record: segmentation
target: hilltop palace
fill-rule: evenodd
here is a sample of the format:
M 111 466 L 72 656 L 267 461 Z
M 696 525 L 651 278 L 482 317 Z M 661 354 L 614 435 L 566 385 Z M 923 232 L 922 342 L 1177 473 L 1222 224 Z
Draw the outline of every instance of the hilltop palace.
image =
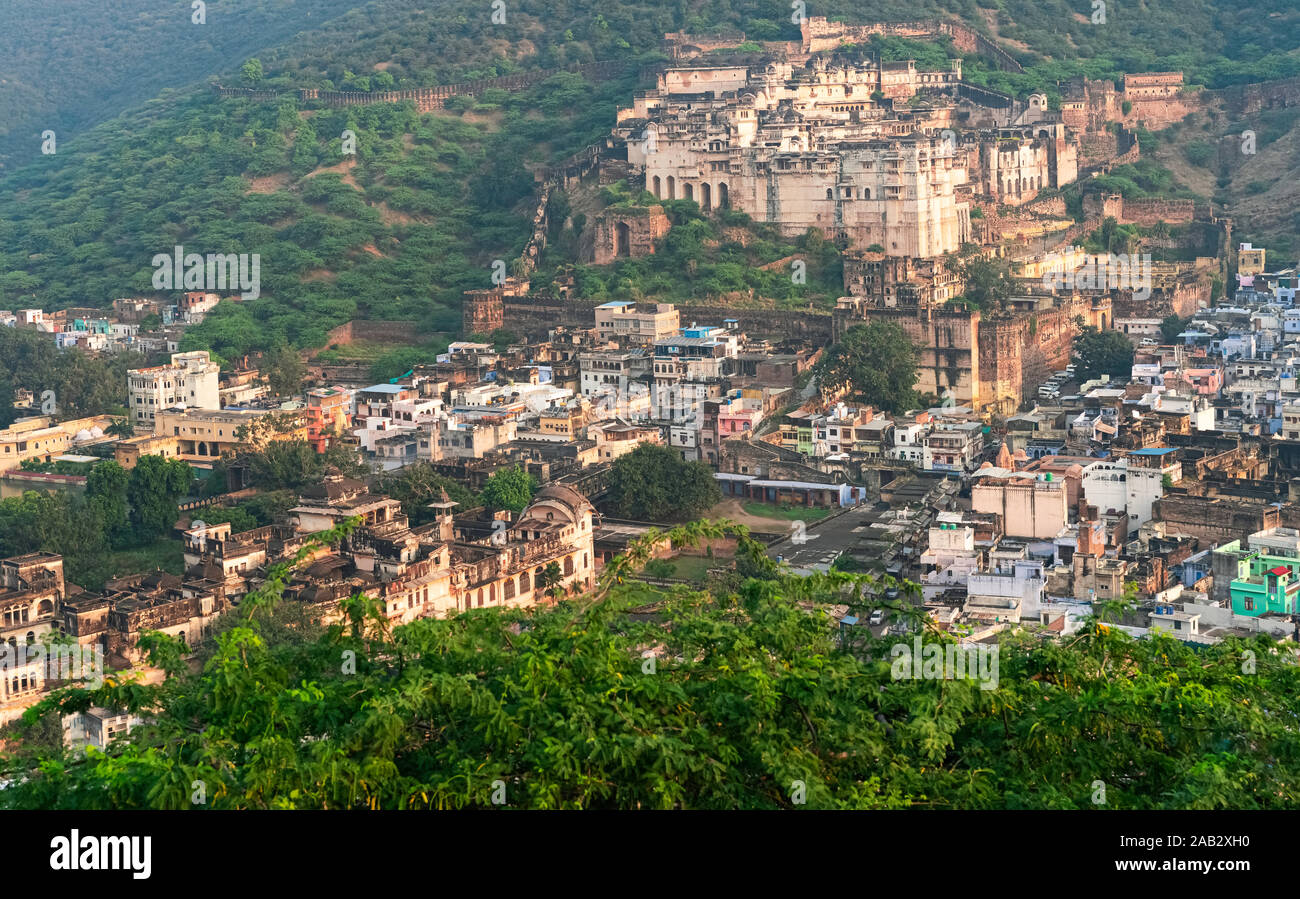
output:
M 638 94 L 632 108 L 620 110 L 618 131 L 628 141 L 628 162 L 645 170 L 645 187 L 661 199 L 694 199 L 705 211 L 728 207 L 777 226 L 789 237 L 815 227 L 860 249 L 875 246 L 892 256 L 932 257 L 956 251 L 972 238 L 970 212 L 972 195 L 986 196 L 1000 204 L 1018 205 L 1034 198 L 1040 189 L 1066 185 L 1077 176 L 1076 154 L 1062 123 L 1047 121 L 1045 98 L 1022 109 L 1014 128 L 1004 113 L 1001 127 L 969 132 L 972 121 L 957 122 L 954 114 L 962 85 L 960 59 L 944 71 L 919 71 L 913 61 L 850 63 L 818 56 L 801 65 L 779 59 L 762 67 L 677 65 L 659 75 L 657 89 Z M 989 114 L 987 124 L 998 125 L 997 114 Z

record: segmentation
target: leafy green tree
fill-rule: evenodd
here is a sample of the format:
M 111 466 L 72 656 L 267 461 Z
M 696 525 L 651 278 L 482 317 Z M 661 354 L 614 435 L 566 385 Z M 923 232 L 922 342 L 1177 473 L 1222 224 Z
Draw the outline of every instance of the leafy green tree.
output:
M 305 440 L 268 440 L 255 449 L 246 449 L 237 454 L 238 461 L 248 466 L 253 485 L 269 490 L 298 490 L 320 481 L 327 468 L 333 468 L 348 477 L 362 477 L 369 473 L 353 449 L 343 443 L 334 443 L 327 447 L 324 453 L 317 453 L 313 446 Z
M 1183 332 L 1190 321 L 1190 317 L 1186 318 L 1181 317 L 1176 314 L 1170 314 L 1161 320 L 1160 329 L 1163 343 L 1168 344 L 1176 343 L 1179 334 Z
M 1085 326 L 1075 340 L 1073 350 L 1076 367 L 1076 377 L 1082 382 L 1105 375 L 1115 378 L 1127 378 L 1131 375 L 1134 353 L 1133 345 L 1122 333 L 1112 330 L 1100 331 L 1092 326 Z
M 98 508 L 109 541 L 115 546 L 122 546 L 129 543 L 132 536 L 127 495 L 130 475 L 119 463 L 110 460 L 96 464 L 87 476 L 85 494 L 87 501 Z
M 610 473 L 609 502 L 621 517 L 651 521 L 679 521 L 696 517 L 705 510 L 721 501 L 721 492 L 710 468 L 705 463 L 684 461 L 671 447 L 646 443 L 615 460 Z
M 222 506 L 213 506 L 203 509 L 200 514 L 203 521 L 208 525 L 213 525 L 227 523 L 231 525 L 232 533 L 240 533 L 258 528 L 263 525 L 254 514 L 239 505 L 226 507 Z
M 307 372 L 306 366 L 298 352 L 286 343 L 278 343 L 265 356 L 259 368 L 260 373 L 271 392 L 279 396 L 290 396 L 301 392 Z
M 519 513 L 529 504 L 538 486 L 536 480 L 520 466 L 497 470 L 487 479 L 480 494 L 480 498 L 484 505 L 493 510 L 507 510 Z
M 264 72 L 262 64 L 260 60 L 256 58 L 251 58 L 242 65 L 240 70 L 241 80 L 246 86 L 253 87 L 257 87 L 262 81 L 264 77 Z
M 401 347 L 384 352 L 370 366 L 369 377 L 376 382 L 384 382 L 403 376 L 415 366 L 434 363 L 440 350 L 445 348 L 445 341 L 440 346 L 426 347 Z
M 18 389 L 30 389 L 39 403 L 45 391 L 53 391 L 57 419 L 65 419 L 101 414 L 120 414 L 125 411 L 126 389 L 126 369 L 140 366 L 139 355 L 122 353 L 100 356 L 59 350 L 45 333 L 24 329 L 0 328 L 0 408 L 0 416 L 13 418 L 12 393 Z
M 0 368 L 0 429 L 9 427 L 19 416 L 19 411 L 13 407 L 15 390 L 13 378 L 7 370 Z
M 380 475 L 378 483 L 378 492 L 402 502 L 404 512 L 413 525 L 425 524 L 435 517 L 435 510 L 429 508 L 429 503 L 440 502 L 444 491 L 449 500 L 458 503 L 461 512 L 480 504 L 473 492 L 457 481 L 439 474 L 429 462 L 415 462 L 395 472 L 386 472 Z
M 563 579 L 563 573 L 557 561 L 551 561 L 536 575 L 535 589 L 553 598 L 557 598 L 561 593 L 560 583 Z
M 743 579 L 754 578 L 762 580 L 772 580 L 777 578 L 779 573 L 778 565 L 767 553 L 763 545 L 753 540 L 743 542 L 737 549 L 735 556 L 735 570 Z
M 699 522 L 636 540 L 605 567 L 594 590 L 580 599 L 521 609 L 489 608 L 392 627 L 376 603 L 359 596 L 342 601 L 343 620 L 323 629 L 300 604 L 282 599 L 294 567 L 316 549 L 310 544 L 221 620 L 191 671 L 176 640 L 146 633 L 141 645 L 169 677 L 157 684 L 115 677 L 94 690 L 75 686 L 56 692 L 23 715 L 27 726 L 95 705 L 145 714 L 150 720 L 101 750 L 70 753 L 37 731 L 2 761 L 0 809 L 189 809 L 194 780 L 206 782 L 209 807 L 224 809 L 358 809 L 491 808 L 504 783 L 508 805 L 519 808 L 884 809 L 1300 808 L 1294 761 L 1299 750 L 1300 668 L 1262 634 L 1194 647 L 1162 634 L 1136 640 L 1099 614 L 1064 641 L 1008 629 L 978 672 L 924 666 L 960 648 L 911 604 L 916 589 L 885 603 L 892 621 L 915 627 L 924 655 L 911 659 L 914 643 L 843 624 L 829 610 L 840 604 L 858 618 L 883 604 L 877 597 L 890 580 L 843 572 L 742 581 L 724 592 L 662 592 L 630 580 L 666 542 L 678 546 L 729 535 L 749 541 L 742 528 Z M 321 545 L 338 540 L 351 524 L 321 536 Z M 356 671 L 339 666 L 340 655 L 357 659 Z
M 1137 225 L 1120 225 L 1114 217 L 1107 217 L 1099 229 L 1091 234 L 1085 244 L 1090 252 L 1103 253 L 1128 254 L 1139 240 L 1139 230 Z
M 976 256 L 954 264 L 965 285 L 961 298 L 985 312 L 995 312 L 1004 309 L 1013 292 L 1014 285 L 1009 266 L 1004 260 Z
M 848 329 L 837 344 L 830 347 L 814 368 L 821 394 L 831 396 L 846 394 L 856 401 L 870 404 L 889 412 L 900 412 L 914 407 L 919 399 L 914 387 L 918 378 L 916 349 L 898 323 L 887 321 L 878 321 L 863 325 L 856 325 Z
M 108 530 L 104 522 L 100 505 L 84 497 L 71 496 L 65 492 L 25 491 L 22 496 L 0 500 L 0 558 L 38 551 L 54 552 L 64 556 L 66 577 L 74 584 L 91 587 L 103 582 L 103 568 L 108 547 Z
M 676 565 L 668 559 L 656 558 L 647 562 L 644 568 L 644 573 L 653 578 L 663 579 L 672 578 L 676 573 Z
M 177 519 L 179 500 L 187 495 L 193 483 L 193 473 L 188 463 L 178 459 L 167 459 L 154 455 L 141 456 L 131 471 L 126 492 L 131 509 L 130 517 L 137 541 L 146 542 L 169 535 Z

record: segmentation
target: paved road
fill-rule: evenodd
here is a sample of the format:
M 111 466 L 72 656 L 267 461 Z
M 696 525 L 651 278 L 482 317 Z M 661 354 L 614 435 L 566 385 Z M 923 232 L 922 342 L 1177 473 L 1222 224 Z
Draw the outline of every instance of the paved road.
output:
M 805 574 L 815 571 L 825 572 L 839 555 L 857 546 L 865 530 L 889 508 L 887 504 L 878 503 L 873 505 L 862 505 L 840 515 L 809 525 L 803 535 L 792 532 L 792 536 L 768 547 L 769 555 L 788 563 L 796 573 Z

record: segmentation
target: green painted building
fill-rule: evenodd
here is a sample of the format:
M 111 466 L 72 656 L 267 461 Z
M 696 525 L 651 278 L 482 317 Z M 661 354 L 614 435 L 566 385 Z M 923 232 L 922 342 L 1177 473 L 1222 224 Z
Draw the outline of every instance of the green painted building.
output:
M 1264 567 L 1270 562 L 1277 563 L 1283 561 L 1266 557 L 1242 560 L 1241 567 L 1250 569 L 1249 573 L 1232 581 L 1230 587 L 1232 607 L 1235 614 L 1257 617 L 1269 613 L 1289 615 L 1296 612 L 1296 598 L 1300 591 L 1300 582 L 1296 574 L 1297 560 L 1288 560 L 1290 564 L 1274 564 L 1270 567 Z

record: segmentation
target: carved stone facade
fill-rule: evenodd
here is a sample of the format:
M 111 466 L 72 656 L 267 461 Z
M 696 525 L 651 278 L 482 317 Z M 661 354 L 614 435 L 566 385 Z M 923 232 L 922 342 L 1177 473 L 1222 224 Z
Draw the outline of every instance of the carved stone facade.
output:
M 1078 175 L 1077 145 L 1068 138 L 1066 126 L 1060 123 L 1044 123 L 1020 128 L 1006 128 L 963 135 L 960 143 L 967 153 L 967 166 L 976 194 L 997 203 L 1016 206 L 1033 201 L 1041 189 L 1060 188 L 1076 180 Z
M 960 82 L 960 61 L 948 71 L 919 72 L 913 63 L 839 65 L 818 58 L 798 70 L 788 62 L 772 62 L 763 69 L 740 66 L 672 68 L 659 76 L 658 89 L 638 96 L 632 109 L 619 110 L 619 132 L 627 141 L 629 162 L 645 168 L 645 186 L 658 198 L 695 200 L 705 211 L 733 207 L 794 237 L 813 226 L 864 249 L 877 244 L 890 254 L 923 257 L 953 252 L 971 236 L 964 153 L 938 133 L 950 124 L 950 106 L 928 110 L 895 111 L 891 100 L 908 98 L 920 91 L 951 94 Z

